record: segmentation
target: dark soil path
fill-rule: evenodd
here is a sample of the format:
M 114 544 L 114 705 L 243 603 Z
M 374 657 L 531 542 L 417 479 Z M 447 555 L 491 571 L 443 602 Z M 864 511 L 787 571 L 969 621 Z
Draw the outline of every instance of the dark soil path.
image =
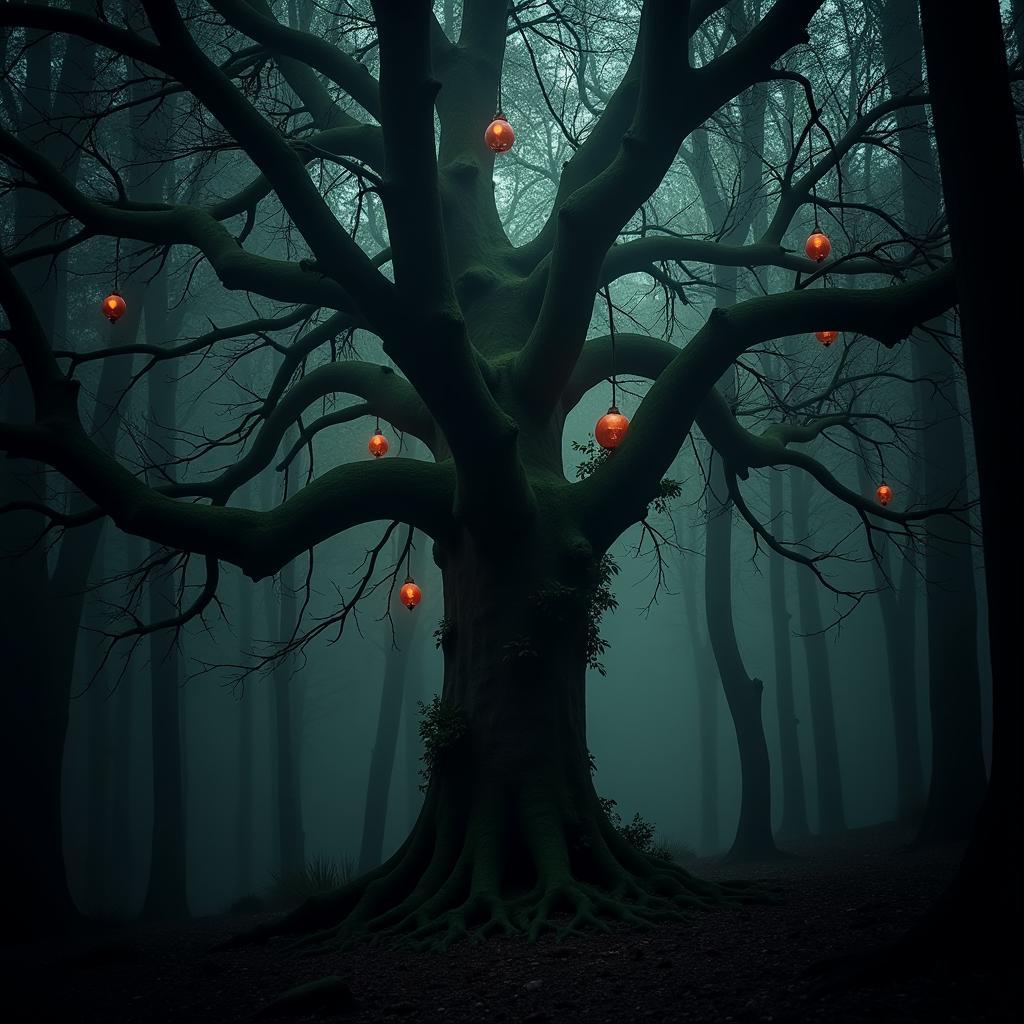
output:
M 692 870 L 705 878 L 761 878 L 778 887 L 784 903 L 696 914 L 690 921 L 647 931 L 620 930 L 576 936 L 562 943 L 497 940 L 480 945 L 462 944 L 446 954 L 414 954 L 366 949 L 342 955 L 285 954 L 279 944 L 211 954 L 208 948 L 262 918 L 216 916 L 177 925 L 130 926 L 56 946 L 24 946 L 3 950 L 4 979 L 0 1016 L 10 1022 L 62 1022 L 227 1024 L 250 1020 L 280 994 L 305 982 L 337 975 L 331 1011 L 263 1014 L 267 1020 L 371 1022 L 551 1022 L 731 1022 L 970 1022 L 1011 1021 L 1019 1005 L 1008 979 L 991 972 L 959 974 L 946 968 L 900 984 L 821 997 L 810 994 L 806 968 L 821 958 L 875 945 L 900 934 L 940 891 L 953 872 L 961 851 L 957 846 L 899 853 L 906 836 L 889 826 L 851 832 L 840 841 L 810 840 L 788 846 L 799 858 L 764 864 L 726 865 L 710 861 L 696 861 Z

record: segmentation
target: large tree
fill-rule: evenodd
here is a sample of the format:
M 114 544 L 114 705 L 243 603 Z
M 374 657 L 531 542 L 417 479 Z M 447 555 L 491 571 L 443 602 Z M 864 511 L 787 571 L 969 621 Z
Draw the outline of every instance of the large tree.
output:
M 208 580 L 178 619 L 200 615 L 215 599 L 221 561 L 260 580 L 337 534 L 370 521 L 402 522 L 431 538 L 444 583 L 444 692 L 426 724 L 427 798 L 411 835 L 391 859 L 331 897 L 309 904 L 279 928 L 328 929 L 341 941 L 371 931 L 448 942 L 472 927 L 539 934 L 564 910 L 572 927 L 602 918 L 658 918 L 692 904 L 739 896 L 635 850 L 607 820 L 593 788 L 585 718 L 585 671 L 600 650 L 597 622 L 609 601 L 608 549 L 666 493 L 663 479 L 695 427 L 714 448 L 721 486 L 763 543 L 822 575 L 820 558 L 761 523 L 740 487 L 753 471 L 786 465 L 856 512 L 872 540 L 911 536 L 930 515 L 962 512 L 899 504 L 883 509 L 797 445 L 868 423 L 847 399 L 778 403 L 743 424 L 741 399 L 724 400 L 715 385 L 752 348 L 830 327 L 890 348 L 952 305 L 955 279 L 929 238 L 898 256 L 850 237 L 819 267 L 798 251 L 819 215 L 843 216 L 840 168 L 898 106 L 923 100 L 899 97 L 857 110 L 834 139 L 799 64 L 800 47 L 828 27 L 821 0 L 777 0 L 757 17 L 756 5 L 699 0 L 597 5 L 589 18 L 502 0 L 468 0 L 442 31 L 428 1 L 390 2 L 283 23 L 268 0 L 144 1 L 145 33 L 79 12 L 11 2 L 0 7 L 0 27 L 87 40 L 168 95 L 186 94 L 180 139 L 252 176 L 229 191 L 230 174 L 177 199 L 144 203 L 127 196 L 104 154 L 91 152 L 92 177 L 80 185 L 14 132 L 0 131 L 0 148 L 20 185 L 46 193 L 76 227 L 54 244 L 68 249 L 100 234 L 144 244 L 155 254 L 192 249 L 228 292 L 243 292 L 260 315 L 197 337 L 131 348 L 156 363 L 215 351 L 241 338 L 274 353 L 276 371 L 236 429 L 198 449 L 188 461 L 207 470 L 160 481 L 115 458 L 82 427 L 78 367 L 126 348 L 70 356 L 56 344 L 10 266 L 49 256 L 55 245 L 6 251 L 0 274 L 5 333 L 35 399 L 31 413 L 0 424 L 0 448 L 13 458 L 51 467 L 92 503 L 73 517 L 45 500 L 17 507 L 62 527 L 107 516 L 121 530 L 205 559 Z M 756 238 L 697 237 L 677 229 L 682 142 L 705 125 L 727 134 L 739 96 L 761 81 L 811 104 L 807 121 L 749 201 L 769 207 Z M 274 460 L 297 424 L 300 449 L 340 424 L 373 415 L 422 441 L 433 459 L 366 459 L 309 471 L 274 509 L 254 511 L 231 499 Z M 597 295 L 646 274 L 685 302 L 694 264 L 742 269 L 743 289 L 669 341 L 641 332 L 590 335 Z M 573 483 L 563 471 L 563 429 L 575 405 L 616 371 L 652 380 L 621 445 Z M 482 134 L 499 100 L 508 39 L 537 82 L 510 99 L 524 111 L 504 188 Z M 796 275 L 790 290 L 758 296 L 758 271 L 771 267 Z M 386 360 L 357 359 L 345 343 L 353 331 L 378 340 Z M 503 217 L 513 202 L 536 209 L 544 209 L 513 234 Z M 279 216 L 288 245 L 260 247 L 266 217 Z M 317 402 L 345 393 L 359 402 L 308 418 Z M 844 360 L 825 394 L 862 383 Z M 929 268 L 908 283 L 890 284 L 911 266 Z M 848 275 L 866 275 L 870 287 L 840 287 Z M 527 173 L 555 185 L 528 190 Z M 549 140 L 539 158 L 527 134 Z M 553 84 L 576 102 L 571 117 Z

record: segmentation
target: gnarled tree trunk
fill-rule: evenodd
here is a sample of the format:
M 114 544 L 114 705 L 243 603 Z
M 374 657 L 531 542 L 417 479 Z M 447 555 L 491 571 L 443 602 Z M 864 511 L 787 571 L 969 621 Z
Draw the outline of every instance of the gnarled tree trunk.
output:
M 483 933 L 525 931 L 532 937 L 555 925 L 552 914 L 569 911 L 568 930 L 602 915 L 633 922 L 674 912 L 679 906 L 739 896 L 739 892 L 700 882 L 677 866 L 642 855 L 615 831 L 601 810 L 592 782 L 586 736 L 585 685 L 588 646 L 593 643 L 591 601 L 599 570 L 585 540 L 555 540 L 559 512 L 551 507 L 540 518 L 546 525 L 511 545 L 497 538 L 486 549 L 467 532 L 438 551 L 445 592 L 444 617 L 451 625 L 445 641 L 444 682 L 440 706 L 431 715 L 427 754 L 430 778 L 424 807 L 409 839 L 389 861 L 328 899 L 309 902 L 284 921 L 256 934 L 323 928 L 316 941 L 329 937 L 343 944 L 367 934 L 407 934 L 412 940 L 445 945 L 479 925 Z

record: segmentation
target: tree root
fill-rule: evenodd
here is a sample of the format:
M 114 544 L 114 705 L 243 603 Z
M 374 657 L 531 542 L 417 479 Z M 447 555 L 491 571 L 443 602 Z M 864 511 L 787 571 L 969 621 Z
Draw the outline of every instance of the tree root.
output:
M 662 922 L 687 920 L 696 911 L 775 901 L 772 893 L 745 882 L 710 883 L 695 878 L 678 865 L 643 857 L 647 871 L 638 875 L 619 866 L 617 881 L 607 887 L 566 874 L 535 884 L 527 893 L 504 895 L 498 886 L 486 885 L 474 890 L 469 884 L 471 858 L 462 855 L 440 884 L 427 868 L 419 882 L 404 898 L 399 897 L 398 868 L 365 876 L 330 896 L 311 899 L 293 912 L 224 943 L 223 949 L 289 936 L 297 938 L 290 948 L 314 951 L 343 951 L 361 944 L 387 944 L 417 950 L 445 951 L 458 941 L 480 942 L 492 937 L 524 936 L 530 943 L 551 932 L 557 941 L 587 929 L 609 932 L 614 924 L 649 929 Z
M 342 951 L 358 944 L 385 944 L 444 951 L 460 940 L 479 941 L 495 936 L 525 936 L 530 942 L 552 932 L 557 941 L 585 929 L 609 930 L 614 925 L 649 929 L 661 922 L 684 920 L 697 911 L 775 901 L 774 894 L 747 882 L 713 883 L 696 878 L 679 865 L 648 856 L 633 847 L 601 815 L 571 816 L 536 794 L 526 793 L 500 813 L 496 801 L 479 806 L 476 814 L 448 813 L 451 808 L 436 804 L 426 810 L 407 842 L 387 863 L 328 896 L 311 899 L 291 913 L 229 941 L 228 947 L 293 936 L 293 948 L 321 951 Z

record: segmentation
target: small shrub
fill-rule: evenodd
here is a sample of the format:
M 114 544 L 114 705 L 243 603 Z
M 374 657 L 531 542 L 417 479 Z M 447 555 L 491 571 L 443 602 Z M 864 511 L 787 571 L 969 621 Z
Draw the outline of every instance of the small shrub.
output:
M 619 828 L 620 834 L 633 846 L 641 852 L 649 854 L 653 853 L 653 842 L 655 831 L 655 826 L 647 821 L 637 812 L 629 823 Z
M 300 903 L 313 896 L 324 895 L 340 888 L 349 882 L 354 874 L 354 862 L 348 857 L 337 860 L 324 856 L 311 858 L 299 871 L 286 875 L 274 874 L 267 896 L 268 902 L 277 905 L 290 905 Z
M 624 824 L 614 799 L 599 797 L 599 802 L 603 811 L 615 830 L 631 845 L 642 853 L 662 859 L 672 859 L 663 855 L 654 844 L 655 826 L 644 819 L 637 812 L 629 823 Z

